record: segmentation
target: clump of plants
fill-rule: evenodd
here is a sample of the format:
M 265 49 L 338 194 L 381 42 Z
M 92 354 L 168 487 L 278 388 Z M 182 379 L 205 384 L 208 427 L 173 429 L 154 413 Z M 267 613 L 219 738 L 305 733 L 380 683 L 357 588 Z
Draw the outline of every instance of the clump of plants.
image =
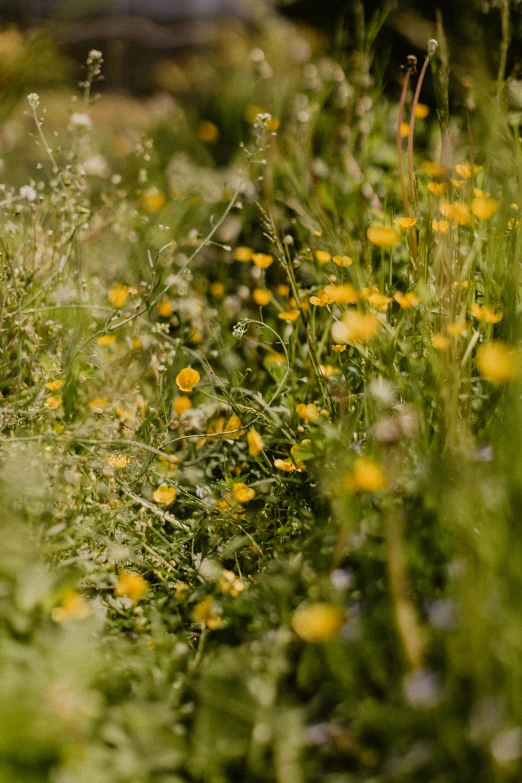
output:
M 493 79 L 466 80 L 466 106 L 452 106 L 447 89 L 450 58 L 441 21 L 421 63 L 408 59 L 396 88 L 384 93 L 371 68 L 382 14 L 366 26 L 358 57 L 311 52 L 290 67 L 267 59 L 261 39 L 253 41 L 248 63 L 256 93 L 245 107 L 249 133 L 227 163 L 201 165 L 200 146 L 217 144 L 225 129 L 201 118 L 193 124 L 194 152 L 161 148 L 161 131 L 118 133 L 93 121 L 103 55 L 94 49 L 65 127 L 49 134 L 45 95 L 29 94 L 26 107 L 28 157 L 12 172 L 7 160 L 0 204 L 0 468 L 2 545 L 0 561 L 0 778 L 6 781 L 77 783 L 274 781 L 278 783 L 399 781 L 518 781 L 522 761 L 518 596 L 522 559 L 517 512 L 521 494 L 519 300 L 521 161 L 518 117 L 507 100 L 518 82 L 505 76 L 505 54 Z M 190 115 L 171 105 L 173 128 L 190 128 Z M 425 85 L 435 83 L 439 104 L 423 103 Z

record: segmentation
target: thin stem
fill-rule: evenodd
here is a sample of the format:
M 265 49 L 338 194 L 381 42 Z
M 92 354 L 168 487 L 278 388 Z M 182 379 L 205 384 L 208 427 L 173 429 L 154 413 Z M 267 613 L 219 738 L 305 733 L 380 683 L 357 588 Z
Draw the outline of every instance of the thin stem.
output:
M 410 70 L 408 69 L 404 77 L 399 106 L 397 132 L 397 150 L 399 174 L 404 212 L 407 218 L 410 214 L 408 199 L 404 176 L 403 155 L 402 128 L 404 117 L 405 102 L 410 80 Z
M 507 60 L 507 56 L 511 37 L 510 30 L 510 0 L 502 0 L 501 15 L 501 30 L 502 34 L 501 39 L 501 44 L 499 65 L 497 79 L 497 98 L 500 98 L 504 83 Z

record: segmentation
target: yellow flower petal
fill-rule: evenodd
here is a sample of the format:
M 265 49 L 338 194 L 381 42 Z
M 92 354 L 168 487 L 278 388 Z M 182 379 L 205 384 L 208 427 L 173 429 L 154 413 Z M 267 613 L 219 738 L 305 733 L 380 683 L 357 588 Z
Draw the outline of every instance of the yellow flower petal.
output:
M 179 389 L 184 392 L 190 393 L 196 385 L 200 382 L 201 378 L 198 371 L 188 367 L 180 371 L 176 378 L 176 383 Z
M 395 229 L 376 226 L 370 226 L 367 231 L 367 236 L 370 241 L 377 246 L 383 248 L 391 248 L 398 244 L 401 240 L 401 236 Z
M 165 485 L 160 485 L 153 493 L 153 498 L 154 502 L 163 505 L 171 505 L 176 497 L 176 491 L 174 487 Z
M 344 613 L 341 607 L 325 602 L 315 602 L 308 604 L 303 604 L 293 613 L 291 623 L 296 634 L 306 642 L 315 644 L 329 641 L 337 637 L 344 623 Z
M 481 346 L 477 352 L 477 366 L 481 375 L 487 380 L 496 385 L 503 385 L 515 380 L 518 375 L 518 359 L 516 351 L 501 341 L 492 341 Z

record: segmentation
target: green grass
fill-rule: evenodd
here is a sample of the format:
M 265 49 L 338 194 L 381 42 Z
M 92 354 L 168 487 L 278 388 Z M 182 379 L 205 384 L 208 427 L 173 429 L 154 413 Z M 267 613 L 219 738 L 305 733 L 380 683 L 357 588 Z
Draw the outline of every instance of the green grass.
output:
M 235 29 L 235 59 L 226 47 L 206 64 L 216 86 L 211 101 L 146 103 L 93 95 L 99 62 L 96 53 L 77 101 L 56 93 L 34 97 L 6 122 L 0 241 L 0 781 L 68 783 L 338 783 L 518 781 L 522 764 L 522 625 L 520 621 L 522 472 L 519 334 L 521 159 L 518 116 L 510 107 L 503 69 L 470 85 L 465 106 L 454 106 L 447 126 L 443 40 L 425 76 L 439 87 L 443 142 L 435 105 L 414 124 L 413 192 L 408 192 L 407 141 L 403 140 L 406 201 L 402 199 L 396 137 L 400 89 L 384 88 L 371 69 L 381 18 L 368 27 L 359 58 L 313 51 L 293 28 L 279 22 L 254 42 Z M 409 230 L 392 223 L 407 214 L 417 221 Z M 288 39 L 303 58 L 284 60 Z M 404 99 L 408 120 L 415 76 Z

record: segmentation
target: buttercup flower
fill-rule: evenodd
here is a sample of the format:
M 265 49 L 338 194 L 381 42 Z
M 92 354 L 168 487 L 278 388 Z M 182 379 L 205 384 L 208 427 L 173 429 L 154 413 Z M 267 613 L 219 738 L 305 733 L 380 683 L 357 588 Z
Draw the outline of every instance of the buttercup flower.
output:
M 247 441 L 249 449 L 249 454 L 254 457 L 264 450 L 264 442 L 262 436 L 253 427 L 247 434 Z
M 255 496 L 255 491 L 251 488 L 247 487 L 246 483 L 237 482 L 233 484 L 232 490 L 233 496 L 236 501 L 241 504 L 245 504 L 252 500 Z
M 417 218 L 409 217 L 401 217 L 393 221 L 395 225 L 402 229 L 409 229 L 415 226 L 417 222 Z
M 346 478 L 346 485 L 349 490 L 355 492 L 366 492 L 373 493 L 382 491 L 386 486 L 386 479 L 383 471 L 379 464 L 367 457 L 358 457 L 355 461 L 352 473 Z
M 115 588 L 115 594 L 118 596 L 127 596 L 135 603 L 137 603 L 143 598 L 147 591 L 149 586 L 147 581 L 139 574 L 135 572 L 124 571 L 119 574 L 117 586 Z
M 179 389 L 184 392 L 190 393 L 196 385 L 200 382 L 201 378 L 198 371 L 188 367 L 180 371 L 176 378 L 176 383 Z
M 308 604 L 302 604 L 293 614 L 291 622 L 293 629 L 297 635 L 307 642 L 316 644 L 329 641 L 335 638 L 341 630 L 344 623 L 344 613 L 341 607 L 325 602 L 315 602 Z
M 296 411 L 299 417 L 309 422 L 315 421 L 319 416 L 319 412 L 316 405 L 313 402 L 308 404 L 298 404 L 296 407 Z
M 380 330 L 381 326 L 376 316 L 371 313 L 364 314 L 355 310 L 347 312 L 341 321 L 336 321 L 332 327 L 332 337 L 336 343 L 367 342 L 376 336 Z
M 155 503 L 163 505 L 171 505 L 175 499 L 176 495 L 176 491 L 174 487 L 165 485 L 162 485 L 153 492 L 153 499 Z
M 370 241 L 377 246 L 383 248 L 391 248 L 398 244 L 401 240 L 400 234 L 395 229 L 376 226 L 370 226 L 367 231 L 367 236 Z
M 501 341 L 492 341 L 481 346 L 477 352 L 477 364 L 480 374 L 487 380 L 496 385 L 503 385 L 515 380 L 518 375 L 518 357 L 516 351 Z
M 332 256 L 329 252 L 322 250 L 316 250 L 314 254 L 316 259 L 320 264 L 324 264 L 328 263 L 332 260 Z
M 259 253 L 254 253 L 251 258 L 254 264 L 258 267 L 262 269 L 267 269 L 273 262 L 274 258 L 270 255 Z
M 117 308 L 122 308 L 125 304 L 129 295 L 129 288 L 128 286 L 117 283 L 111 289 L 108 295 L 108 301 L 112 304 Z

